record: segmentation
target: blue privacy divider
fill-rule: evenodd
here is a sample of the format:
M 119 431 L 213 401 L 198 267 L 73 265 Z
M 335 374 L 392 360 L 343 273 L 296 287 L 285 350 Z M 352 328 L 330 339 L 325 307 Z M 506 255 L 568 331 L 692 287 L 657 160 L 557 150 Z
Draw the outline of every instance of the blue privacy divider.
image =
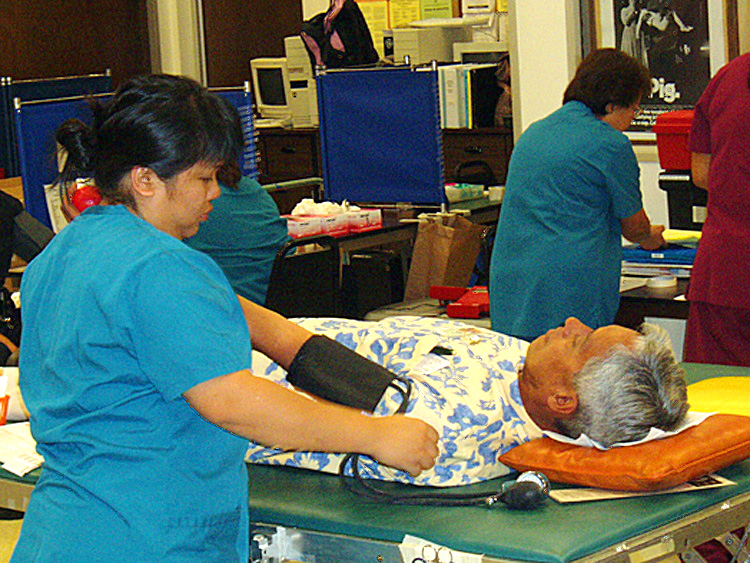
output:
M 57 175 L 56 146 L 54 135 L 58 127 L 67 119 L 78 118 L 87 123 L 91 123 L 93 116 L 89 105 L 83 96 L 69 98 L 23 102 L 16 104 L 15 111 L 15 118 L 18 137 L 18 151 L 21 175 L 23 179 L 24 195 L 26 209 L 30 214 L 50 228 L 53 228 L 48 211 L 43 185 L 53 183 Z
M 210 88 L 209 90 L 227 99 L 238 111 L 240 115 L 245 143 L 243 152 L 240 158 L 240 168 L 244 176 L 248 176 L 257 180 L 259 173 L 257 165 L 257 152 L 255 136 L 253 113 L 253 101 L 249 83 L 247 81 L 243 87 L 224 87 Z
M 91 75 L 72 76 L 23 80 L 10 80 L 10 87 L 11 99 L 18 98 L 22 101 L 53 99 L 76 96 L 82 96 L 112 92 L 113 85 L 112 78 L 109 74 L 89 74 Z
M 11 101 L 8 96 L 9 88 L 6 77 L 0 77 L 0 168 L 4 169 L 7 176 L 13 176 L 13 171 L 15 158 L 14 154 L 13 137 L 11 131 L 13 129 L 12 122 Z
M 107 73 L 21 80 L 14 80 L 8 76 L 5 80 L 7 86 L 6 99 L 7 105 L 0 106 L 1 110 L 7 112 L 9 127 L 8 132 L 10 136 L 9 145 L 9 176 L 16 176 L 21 174 L 20 165 L 20 157 L 17 152 L 17 132 L 13 124 L 14 99 L 18 98 L 23 102 L 38 100 L 44 100 L 83 96 L 112 92 L 113 86 L 112 78 L 108 71 Z
M 321 139 L 326 199 L 336 201 L 385 203 L 404 202 L 427 204 L 446 203 L 437 71 L 414 71 L 407 67 L 381 69 L 329 71 L 317 76 Z

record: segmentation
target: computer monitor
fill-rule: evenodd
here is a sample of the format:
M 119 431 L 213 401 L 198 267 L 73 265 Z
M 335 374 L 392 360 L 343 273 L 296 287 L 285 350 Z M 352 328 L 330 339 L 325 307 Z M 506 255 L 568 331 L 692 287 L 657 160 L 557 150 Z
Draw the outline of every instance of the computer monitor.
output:
M 453 44 L 453 58 L 454 62 L 465 63 L 494 63 L 498 62 L 506 55 L 508 50 L 506 43 L 502 42 L 489 41 L 487 42 L 457 42 Z
M 286 58 L 280 57 L 278 58 L 259 58 L 250 60 L 250 65 L 256 109 L 261 118 L 274 120 L 291 121 L 290 94 L 290 84 Z

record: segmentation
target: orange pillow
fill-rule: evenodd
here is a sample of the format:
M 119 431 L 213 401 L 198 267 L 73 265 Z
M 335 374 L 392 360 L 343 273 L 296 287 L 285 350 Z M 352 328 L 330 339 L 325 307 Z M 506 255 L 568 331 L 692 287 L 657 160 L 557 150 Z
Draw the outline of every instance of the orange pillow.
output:
M 649 491 L 669 488 L 723 468 L 750 457 L 750 417 L 730 414 L 715 414 L 699 425 L 688 429 L 674 436 L 638 445 L 614 448 L 606 451 L 558 442 L 546 437 L 537 439 L 512 449 L 499 457 L 499 461 L 518 471 L 537 470 L 545 474 L 553 481 L 608 489 L 634 491 Z

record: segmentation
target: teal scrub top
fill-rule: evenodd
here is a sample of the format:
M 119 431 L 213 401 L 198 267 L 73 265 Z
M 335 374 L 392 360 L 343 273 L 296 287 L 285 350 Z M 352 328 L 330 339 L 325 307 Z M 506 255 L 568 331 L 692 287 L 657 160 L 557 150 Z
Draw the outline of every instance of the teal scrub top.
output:
M 198 233 L 185 241 L 190 246 L 211 256 L 225 273 L 236 293 L 261 305 L 265 303 L 271 273 L 276 253 L 290 239 L 286 221 L 280 215 L 275 201 L 257 181 L 244 176 L 234 189 L 221 184 L 221 196 L 213 202 L 214 207 L 207 222 L 202 224 Z
M 248 442 L 203 419 L 181 395 L 203 381 L 251 367 L 251 347 L 248 327 L 236 296 L 215 262 L 117 205 L 90 208 L 63 230 L 27 268 L 22 283 L 24 331 L 20 363 L 21 388 L 31 415 L 31 429 L 46 463 L 32 497 L 12 562 L 73 561 L 246 562 L 248 558 L 248 478 L 243 460 Z
M 586 105 L 573 100 L 542 120 L 531 125 L 521 137 L 513 152 L 491 260 L 490 293 L 492 329 L 530 341 L 574 315 L 593 328 L 613 323 L 619 305 L 619 283 L 622 256 L 621 219 L 632 216 L 642 208 L 639 166 L 630 141 L 624 134 L 596 117 Z

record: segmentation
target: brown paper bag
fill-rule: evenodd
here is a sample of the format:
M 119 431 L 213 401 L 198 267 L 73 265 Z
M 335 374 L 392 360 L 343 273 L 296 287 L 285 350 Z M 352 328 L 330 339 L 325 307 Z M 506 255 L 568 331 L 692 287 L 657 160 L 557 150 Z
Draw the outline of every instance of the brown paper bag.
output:
M 487 227 L 473 223 L 459 215 L 433 217 L 419 224 L 417 236 L 413 250 L 404 299 L 409 300 L 429 297 L 430 287 L 434 285 L 440 285 L 464 287 L 468 285 L 479 254 L 483 235 Z

